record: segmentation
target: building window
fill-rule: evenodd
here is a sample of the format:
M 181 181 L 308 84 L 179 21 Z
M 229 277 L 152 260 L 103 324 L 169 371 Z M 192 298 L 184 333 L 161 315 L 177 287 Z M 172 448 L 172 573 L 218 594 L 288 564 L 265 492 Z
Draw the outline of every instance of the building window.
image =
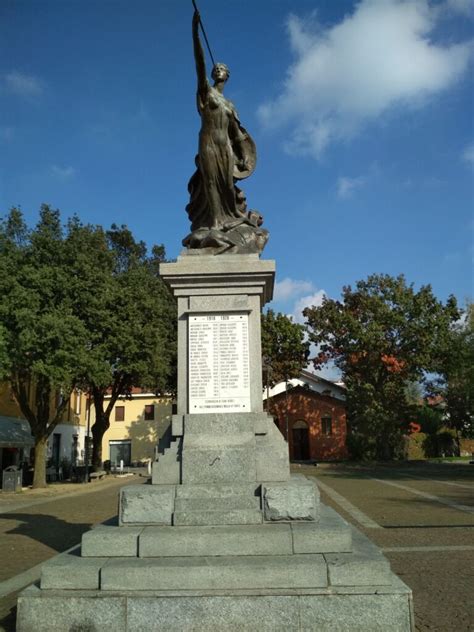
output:
M 150 421 L 154 420 L 154 408 L 155 408 L 153 404 L 149 405 L 145 405 L 144 415 L 144 419 Z
M 124 421 L 125 415 L 125 407 L 123 406 L 116 406 L 115 409 L 115 421 Z
M 322 434 L 327 436 L 332 435 L 332 419 L 330 415 L 326 415 L 324 416 L 323 416 L 321 421 L 322 425 Z

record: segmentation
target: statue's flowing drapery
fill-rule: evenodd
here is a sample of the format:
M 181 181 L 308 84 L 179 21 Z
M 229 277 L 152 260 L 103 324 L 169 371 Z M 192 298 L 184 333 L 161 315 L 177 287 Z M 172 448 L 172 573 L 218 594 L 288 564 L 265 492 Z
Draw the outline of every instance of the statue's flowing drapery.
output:
M 256 162 L 256 150 L 254 142 L 240 122 L 234 105 L 222 95 L 223 85 L 228 76 L 228 68 L 222 64 L 216 64 L 214 69 L 225 70 L 225 78 L 221 80 L 220 88 L 210 85 L 205 75 L 204 57 L 198 36 L 197 25 L 193 24 L 193 35 L 198 81 L 197 105 L 201 120 L 198 153 L 196 157 L 196 170 L 188 184 L 190 200 L 186 208 L 191 224 L 191 232 L 182 242 L 189 248 L 216 248 L 221 251 L 238 252 L 261 252 L 268 238 L 268 232 L 260 227 L 263 221 L 258 211 L 248 210 L 244 193 L 235 183 L 253 173 Z

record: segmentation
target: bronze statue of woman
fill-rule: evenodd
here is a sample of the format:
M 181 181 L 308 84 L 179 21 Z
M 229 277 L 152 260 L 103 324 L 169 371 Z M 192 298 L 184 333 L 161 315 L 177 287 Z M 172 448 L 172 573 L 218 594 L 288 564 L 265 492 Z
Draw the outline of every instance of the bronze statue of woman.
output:
M 192 28 L 197 77 L 197 103 L 201 121 L 198 154 L 196 158 L 196 170 L 188 185 L 190 201 L 186 208 L 191 222 L 191 234 L 182 241 L 189 248 L 216 248 L 233 252 L 260 252 L 268 239 L 268 232 L 260 228 L 262 219 L 259 213 L 247 210 L 245 195 L 234 183 L 249 176 L 254 171 L 256 160 L 256 149 L 253 140 L 241 125 L 236 111 L 232 103 L 224 97 L 223 92 L 225 84 L 230 75 L 228 67 L 221 63 L 215 63 L 211 76 L 215 83 L 211 86 L 207 78 L 204 54 L 199 35 L 200 14 L 195 10 L 193 17 Z

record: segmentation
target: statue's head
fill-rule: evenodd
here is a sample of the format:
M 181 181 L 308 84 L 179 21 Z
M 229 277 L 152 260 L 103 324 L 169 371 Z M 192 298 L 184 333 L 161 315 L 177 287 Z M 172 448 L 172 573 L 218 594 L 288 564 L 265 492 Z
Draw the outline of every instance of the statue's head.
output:
M 230 75 L 229 69 L 227 65 L 223 63 L 216 63 L 212 70 L 211 76 L 214 81 L 227 81 Z

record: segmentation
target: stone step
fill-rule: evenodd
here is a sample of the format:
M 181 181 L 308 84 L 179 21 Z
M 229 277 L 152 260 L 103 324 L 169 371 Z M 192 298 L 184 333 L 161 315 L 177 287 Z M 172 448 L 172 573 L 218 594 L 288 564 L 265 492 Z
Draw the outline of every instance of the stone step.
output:
M 121 527 L 104 525 L 100 525 L 83 534 L 81 544 L 81 555 L 83 558 L 94 557 L 138 557 L 138 539 L 144 527 Z
M 263 515 L 261 511 L 257 509 L 228 509 L 230 510 L 214 511 L 199 510 L 191 511 L 176 511 L 173 515 L 173 524 L 176 526 L 193 526 L 216 525 L 234 525 L 261 524 L 263 521 Z
M 321 503 L 320 508 L 320 518 L 318 522 L 295 521 L 290 522 L 291 527 L 294 553 L 300 554 L 307 553 L 334 553 L 339 552 L 350 553 L 352 550 L 352 530 L 349 524 L 343 519 L 332 509 Z
M 252 496 L 260 492 L 260 484 L 256 483 L 226 483 L 222 484 L 183 484 L 176 487 L 176 498 L 213 498 L 235 496 Z
M 259 497 L 247 495 L 245 496 L 209 497 L 204 498 L 200 497 L 190 498 L 176 498 L 175 503 L 175 512 L 185 512 L 198 510 L 199 511 L 221 511 L 243 509 L 261 509 L 261 501 Z
M 108 562 L 107 558 L 82 558 L 72 554 L 62 554 L 53 558 L 42 565 L 40 585 L 42 590 L 58 589 L 65 590 L 95 590 L 99 589 L 100 583 L 100 574 L 101 568 Z
M 103 565 L 101 572 L 101 591 L 138 590 L 170 590 L 251 589 L 319 588 L 327 586 L 327 568 L 323 555 L 291 555 L 293 556 L 198 557 L 131 559 L 126 560 L 120 559 L 111 560 Z
M 389 562 L 380 551 L 368 538 L 353 528 L 353 553 L 330 553 L 324 555 L 328 568 L 328 576 L 331 586 L 361 586 L 376 585 L 385 586 L 391 584 L 391 571 Z
M 204 556 L 292 555 L 293 551 L 292 532 L 289 524 L 263 524 L 261 525 L 242 525 L 163 527 L 145 527 L 140 534 L 138 548 L 140 557 L 180 557 L 189 556 L 193 557 Z
M 295 553 L 350 553 L 352 549 L 352 531 L 349 525 L 331 508 L 321 505 L 321 517 L 319 522 L 267 523 L 252 525 L 177 526 L 121 527 L 101 525 L 82 535 L 82 557 L 139 557 L 221 555 L 277 555 Z M 365 543 L 367 554 L 372 550 Z
M 382 587 L 359 587 L 310 589 L 222 591 L 156 591 L 151 594 L 145 591 L 80 591 L 76 594 L 69 591 L 43 591 L 33 584 L 19 594 L 16 632 L 60 632 L 76 630 L 106 630 L 112 632 L 126 631 L 207 632 L 227 631 L 242 632 L 311 632 L 414 632 L 412 592 L 394 573 L 391 586 Z
M 316 588 L 328 585 L 335 588 L 368 586 L 377 587 L 389 586 L 394 581 L 388 561 L 373 544 L 368 543 L 354 533 L 354 553 L 259 555 L 248 555 L 167 556 L 141 558 L 111 557 L 81 558 L 74 554 L 61 554 L 42 565 L 41 590 L 126 590 L 130 591 L 232 589 Z M 272 532 L 279 528 L 282 544 L 288 551 L 288 539 L 281 525 L 269 525 Z M 221 542 L 221 553 L 225 548 L 225 543 Z M 277 539 L 274 532 L 273 537 L 274 545 Z M 216 547 L 220 537 L 216 537 Z M 204 546 L 198 543 L 202 550 Z

